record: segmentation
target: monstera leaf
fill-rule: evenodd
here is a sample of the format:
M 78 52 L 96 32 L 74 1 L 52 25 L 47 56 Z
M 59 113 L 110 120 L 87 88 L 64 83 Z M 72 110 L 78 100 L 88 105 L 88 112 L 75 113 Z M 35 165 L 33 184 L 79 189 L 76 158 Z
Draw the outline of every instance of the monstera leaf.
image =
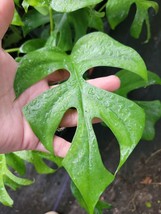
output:
M 122 96 L 127 97 L 129 92 L 130 92 L 137 89 L 150 86 L 153 85 L 157 85 L 155 84 L 161 85 L 161 78 L 156 74 L 150 71 L 147 71 L 148 79 L 149 80 L 145 82 L 142 78 L 134 73 L 132 73 L 126 70 L 122 70 L 118 72 L 117 75 L 121 81 L 121 87 L 115 92 L 118 94 Z
M 136 6 L 136 12 L 135 17 L 132 24 L 131 29 L 131 33 L 133 37 L 138 38 L 141 32 L 144 21 L 146 23 L 147 31 L 147 41 L 149 40 L 150 36 L 150 31 L 149 16 L 148 12 L 149 8 L 153 8 L 157 14 L 158 9 L 158 5 L 156 2 L 147 0 L 121 0 L 123 1 L 117 0 L 108 0 L 106 8 L 106 12 L 108 20 L 112 28 L 113 29 L 127 17 L 131 6 L 133 4 L 137 5 Z
M 6 190 L 5 185 L 8 186 L 14 190 L 18 188 L 20 186 L 25 185 L 29 185 L 34 182 L 31 181 L 23 178 L 20 178 L 16 176 L 8 169 L 8 165 L 7 165 L 5 156 L 6 155 L 2 154 L 0 156 L 0 189 L 0 202 L 8 206 L 12 206 L 13 202 L 12 200 L 8 194 Z
M 112 131 L 118 140 L 120 147 L 120 161 L 116 172 L 120 168 L 141 138 L 144 127 L 145 116 L 143 110 L 133 102 L 116 94 L 99 89 L 87 83 L 83 78 L 83 74 L 92 67 L 99 66 L 110 66 L 123 68 L 140 75 L 143 79 L 147 80 L 147 73 L 145 65 L 139 54 L 132 49 L 123 45 L 101 32 L 97 32 L 86 35 L 77 41 L 70 55 L 69 55 L 57 48 L 48 46 L 28 54 L 21 60 L 15 79 L 14 86 L 17 98 L 25 90 L 32 85 L 58 69 L 67 69 L 70 73 L 70 78 L 65 82 L 43 93 L 25 107 L 23 111 L 31 127 L 39 139 L 50 152 L 53 152 L 53 136 L 61 121 L 66 111 L 71 108 L 75 108 L 78 113 L 78 122 L 76 132 L 72 141 L 72 145 L 67 155 L 63 160 L 62 164 L 68 172 L 70 176 L 83 198 L 90 214 L 92 214 L 101 194 L 104 190 L 114 179 L 114 175 L 105 168 L 102 162 L 97 143 L 96 137 L 93 130 L 92 123 L 92 118 L 100 118 Z
M 62 159 L 57 157 L 54 158 L 53 155 L 35 151 L 20 151 L 18 152 L 17 152 L 6 154 L 6 158 L 7 164 L 11 167 L 21 175 L 24 175 L 26 171 L 26 163 L 32 163 L 36 170 L 39 174 L 43 174 L 54 173 L 61 165 Z M 45 160 L 49 160 L 47 161 L 53 162 L 57 165 L 56 168 L 57 169 L 54 169 L 48 166 L 44 161 Z
M 15 190 L 21 186 L 25 185 L 29 185 L 33 183 L 31 180 L 26 179 L 18 177 L 16 174 L 16 176 L 10 171 L 11 167 L 13 171 L 20 175 L 25 175 L 26 171 L 27 162 L 33 164 L 37 172 L 41 174 L 45 174 L 54 173 L 61 165 L 62 159 L 58 157 L 54 157 L 53 155 L 41 152 L 33 151 L 21 151 L 17 152 L 0 155 L 0 202 L 5 205 L 7 206 L 11 206 L 13 205 L 13 201 L 10 197 L 5 187 L 5 186 L 9 186 L 11 189 Z M 44 161 L 44 160 L 48 160 L 48 161 L 56 163 L 56 167 L 52 168 L 47 165 Z
M 125 97 L 127 97 L 128 93 L 136 89 L 137 89 L 150 86 L 153 85 L 157 85 L 155 84 L 161 85 L 161 78 L 156 74 L 152 72 L 148 71 L 148 80 L 145 84 L 145 81 L 137 75 L 133 73 L 129 72 L 125 70 L 122 70 L 117 73 L 117 76 L 120 78 L 122 85 L 116 92 L 116 93 Z M 157 121 L 161 118 L 161 103 L 159 100 L 155 100 L 153 101 L 135 101 L 138 105 L 144 109 L 146 117 L 146 119 L 144 131 L 142 137 L 142 139 L 147 140 L 153 140 L 155 136 L 155 125 Z

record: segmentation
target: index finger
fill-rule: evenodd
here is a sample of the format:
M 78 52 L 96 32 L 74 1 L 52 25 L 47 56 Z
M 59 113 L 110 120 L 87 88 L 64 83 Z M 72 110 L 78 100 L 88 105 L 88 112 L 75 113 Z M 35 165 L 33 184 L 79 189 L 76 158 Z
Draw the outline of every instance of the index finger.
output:
M 12 20 L 14 12 L 14 4 L 13 0 L 0 0 L 0 39 L 1 41 L 8 28 Z

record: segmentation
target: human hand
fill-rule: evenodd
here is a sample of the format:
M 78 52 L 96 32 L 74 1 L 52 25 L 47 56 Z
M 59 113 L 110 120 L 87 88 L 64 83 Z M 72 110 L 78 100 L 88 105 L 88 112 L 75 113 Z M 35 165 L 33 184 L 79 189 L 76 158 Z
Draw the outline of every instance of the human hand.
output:
M 28 103 L 40 94 L 45 91 L 49 89 L 48 80 L 46 79 L 42 80 L 25 91 L 19 98 L 15 100 L 15 95 L 14 91 L 13 86 L 14 79 L 17 68 L 17 64 L 13 58 L 7 53 L 2 49 L 1 44 L 2 39 L 12 19 L 14 10 L 14 5 L 13 0 L 1 0 L 0 9 L 0 74 L 0 153 L 6 153 L 21 150 L 31 150 L 46 151 L 44 147 L 39 140 L 35 135 L 31 129 L 28 123 L 24 117 L 22 113 L 22 108 Z M 113 91 L 119 88 L 120 84 L 120 80 L 115 76 L 110 76 L 108 77 L 98 78 L 93 80 L 89 80 L 89 83 L 105 90 Z M 55 135 L 53 142 L 54 151 L 57 156 L 64 157 L 68 151 L 70 143 L 63 139 Z M 77 122 L 77 114 L 75 110 L 68 110 L 64 116 L 60 126 L 65 127 L 69 127 L 76 126 Z M 57 71 L 49 77 L 52 77 L 52 81 L 56 82 L 67 79 L 68 75 L 65 71 Z

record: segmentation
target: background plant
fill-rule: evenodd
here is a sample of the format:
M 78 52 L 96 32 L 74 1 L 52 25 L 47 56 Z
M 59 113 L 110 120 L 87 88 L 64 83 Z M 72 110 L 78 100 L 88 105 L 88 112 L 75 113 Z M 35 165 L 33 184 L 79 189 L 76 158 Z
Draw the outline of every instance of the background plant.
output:
M 141 137 L 148 140 L 153 139 L 155 133 L 154 125 L 161 115 L 161 106 L 160 101 L 143 102 L 139 101 L 131 101 L 127 98 L 127 94 L 132 90 L 154 84 L 161 84 L 160 78 L 152 72 L 147 71 L 144 63 L 140 56 L 132 49 L 116 41 L 106 34 L 104 26 L 107 21 L 113 29 L 127 17 L 131 5 L 135 3 L 136 9 L 135 17 L 131 27 L 131 35 L 138 38 L 141 32 L 144 21 L 147 27 L 147 36 L 146 41 L 150 40 L 150 27 L 148 9 L 152 7 L 156 13 L 158 9 L 157 3 L 152 1 L 137 1 L 125 0 L 120 6 L 120 1 L 98 1 L 94 0 L 84 1 L 48 1 L 24 0 L 23 2 L 19 1 L 15 1 L 16 6 L 15 15 L 10 29 L 4 41 L 4 47 L 9 48 L 5 51 L 17 53 L 17 59 L 20 63 L 15 80 L 15 92 L 17 97 L 27 88 L 56 70 L 61 69 L 67 69 L 70 73 L 70 78 L 59 86 L 44 93 L 24 108 L 24 113 L 33 130 L 47 149 L 51 152 L 50 155 L 37 152 L 17 152 L 5 155 L 1 155 L 2 170 L 0 172 L 0 199 L 3 204 L 11 206 L 12 201 L 6 191 L 5 184 L 15 189 L 21 185 L 27 185 L 32 182 L 15 176 L 8 168 L 14 169 L 22 176 L 25 172 L 25 162 L 32 162 L 39 173 L 51 173 L 55 171 L 51 169 L 43 162 L 44 157 L 56 163 L 58 167 L 65 167 L 69 174 L 72 180 L 72 191 L 75 196 L 88 213 L 102 213 L 102 209 L 110 207 L 98 199 L 104 190 L 113 180 L 117 172 L 126 160 L 139 141 Z M 91 122 L 94 117 L 101 118 L 104 123 L 113 131 L 120 145 L 120 161 L 115 173 L 113 174 L 104 167 L 99 152 L 96 138 L 92 126 Z M 67 156 L 63 160 L 53 155 L 52 140 L 53 136 L 64 114 L 68 108 L 76 108 L 79 116 L 78 121 L 78 126 L 72 142 L 72 146 Z M 86 83 L 83 77 L 85 72 L 89 69 L 98 66 L 109 66 L 124 69 L 117 73 L 121 80 L 122 84 L 121 88 L 115 93 L 105 92 Z M 10 47 L 19 43 L 21 47 L 9 49 Z

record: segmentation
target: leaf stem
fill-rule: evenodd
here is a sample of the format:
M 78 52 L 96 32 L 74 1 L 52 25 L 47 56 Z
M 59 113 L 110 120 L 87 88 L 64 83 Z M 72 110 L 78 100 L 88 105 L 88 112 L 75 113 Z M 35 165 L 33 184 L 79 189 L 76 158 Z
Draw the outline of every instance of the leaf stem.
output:
M 103 12 L 102 11 L 106 6 L 107 3 L 105 3 L 99 10 L 99 12 Z
M 4 50 L 8 53 L 18 52 L 19 50 L 19 48 L 12 48 L 10 49 L 9 49 Z
M 54 28 L 54 24 L 53 15 L 53 11 L 51 7 L 49 7 L 49 11 L 50 21 L 50 34 L 53 32 Z

